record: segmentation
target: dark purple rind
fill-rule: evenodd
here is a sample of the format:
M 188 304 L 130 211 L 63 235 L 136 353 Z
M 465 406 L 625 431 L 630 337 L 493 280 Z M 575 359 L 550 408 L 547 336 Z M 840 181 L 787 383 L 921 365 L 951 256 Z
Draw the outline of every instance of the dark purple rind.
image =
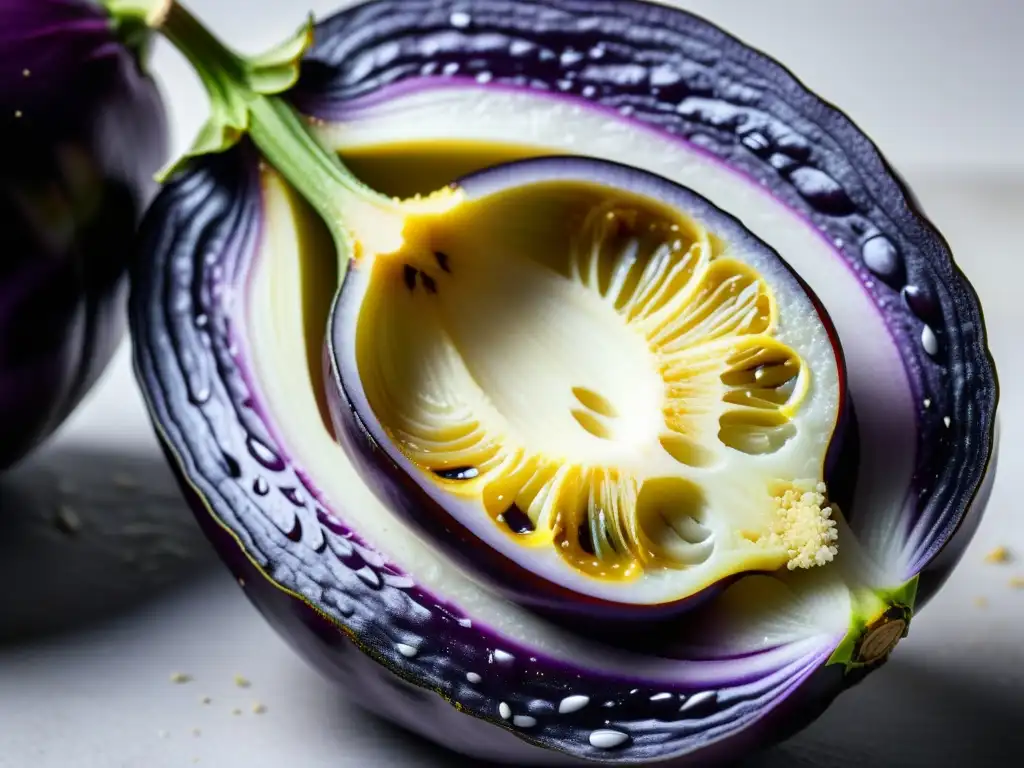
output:
M 0 124 L 13 120 L 15 110 L 21 111 L 25 117 L 51 119 L 73 116 L 83 107 L 92 111 L 96 79 L 109 80 L 116 77 L 128 58 L 125 50 L 116 40 L 109 20 L 96 3 L 85 0 L 5 0 L 0 7 Z
M 0 6 L 0 171 L 0 411 L 4 439 L 0 443 L 0 469 L 11 466 L 52 433 L 74 409 L 106 367 L 123 336 L 128 262 L 138 221 L 157 187 L 152 178 L 168 152 L 164 111 L 155 84 L 140 71 L 132 55 L 115 41 L 107 21 L 94 5 L 66 0 L 15 0 Z M 43 217 L 41 225 L 32 224 L 24 196 L 33 215 Z
M 931 224 L 876 146 L 843 114 L 811 92 L 784 67 L 702 19 L 675 9 L 629 0 L 379 0 L 341 12 L 321 23 L 292 100 L 305 113 L 331 122 L 396 85 L 474 83 L 484 73 L 489 86 L 512 87 L 571 99 L 615 112 L 673 139 L 684 140 L 770 189 L 778 199 L 807 218 L 839 248 L 881 311 L 900 348 L 919 408 L 916 464 L 906 530 L 918 527 L 906 574 L 937 580 L 956 563 L 962 551 L 935 558 L 970 514 L 981 515 L 982 505 L 972 505 L 992 458 L 998 384 L 978 297 L 953 260 L 947 243 Z M 921 340 L 926 327 L 933 330 L 939 346 L 934 355 L 926 353 Z
M 653 684 L 574 664 L 507 641 L 424 590 L 368 547 L 329 510 L 312 482 L 278 448 L 258 390 L 245 368 L 245 329 L 237 326 L 238 303 L 261 237 L 261 200 L 256 157 L 246 143 L 231 152 L 197 161 L 163 189 L 144 220 L 133 276 L 130 310 L 135 368 L 158 434 L 204 529 L 261 611 L 294 646 L 327 674 L 344 681 L 359 701 L 398 701 L 397 695 L 416 698 L 410 712 L 389 714 L 409 727 L 443 722 L 453 714 L 450 703 L 473 718 L 460 719 L 458 732 L 435 732 L 433 737 L 467 753 L 515 763 L 538 759 L 529 744 L 596 761 L 631 763 L 690 753 L 699 761 L 704 748 L 735 735 L 747 742 L 770 743 L 774 734 L 760 728 L 760 718 L 783 701 L 801 702 L 804 681 L 813 680 L 840 638 L 811 640 L 808 653 L 775 673 L 759 677 L 713 662 L 687 662 L 720 673 L 714 685 Z M 608 727 L 629 734 L 627 742 L 613 750 L 595 749 L 587 741 L 591 730 Z M 591 696 L 590 705 L 572 714 L 557 714 L 558 701 L 571 694 Z M 516 727 L 499 716 L 502 701 L 517 715 L 529 714 L 538 721 L 532 728 Z M 400 642 L 417 649 L 412 658 L 396 649 Z M 467 681 L 468 671 L 482 675 L 478 685 Z M 512 732 L 519 739 L 508 739 L 493 726 Z M 841 688 L 841 681 L 828 686 L 832 696 Z
M 410 474 L 395 461 L 401 454 L 380 426 L 368 428 L 376 416 L 360 408 L 366 402 L 362 382 L 350 356 L 356 333 L 351 324 L 365 293 L 366 262 L 350 265 L 330 315 L 324 361 L 327 396 L 336 436 L 364 480 L 391 509 L 444 549 L 448 557 L 487 579 L 495 589 L 514 602 L 558 621 L 583 622 L 597 632 L 603 627 L 630 624 L 624 638 L 655 629 L 658 623 L 697 609 L 741 575 L 732 575 L 689 595 L 659 604 L 638 604 L 585 595 L 526 568 L 522 564 L 484 544 L 462 522 L 460 513 L 473 514 L 478 509 L 464 501 L 458 513 L 445 506 L 452 501 L 431 476 Z M 777 251 L 759 239 L 736 218 L 699 194 L 662 177 L 615 162 L 575 156 L 549 156 L 505 163 L 452 182 L 471 202 L 533 184 L 580 182 L 634 195 L 688 215 L 731 245 L 738 254 L 758 254 L 777 265 L 771 273 L 771 282 L 789 296 L 804 295 L 819 316 L 834 351 L 838 373 L 841 411 L 848 410 L 844 359 L 835 328 L 823 304 Z M 827 458 L 833 462 L 850 451 L 831 444 Z

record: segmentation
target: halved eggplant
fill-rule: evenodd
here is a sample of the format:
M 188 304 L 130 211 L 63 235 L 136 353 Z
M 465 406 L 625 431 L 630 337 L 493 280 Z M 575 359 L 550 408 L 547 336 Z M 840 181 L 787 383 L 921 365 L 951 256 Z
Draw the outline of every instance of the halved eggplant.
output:
M 399 196 L 429 192 L 502 159 L 574 152 L 627 164 L 689 188 L 734 217 L 788 263 L 831 318 L 845 359 L 848 387 L 840 442 L 858 450 L 827 457 L 851 477 L 837 517 L 839 555 L 824 567 L 745 576 L 686 615 L 664 617 L 650 630 L 623 634 L 616 622 L 559 625 L 497 594 L 430 542 L 397 510 L 407 499 L 377 474 L 361 473 L 336 441 L 327 399 L 342 392 L 323 377 L 323 346 L 336 290 L 355 273 L 335 256 L 352 242 L 333 202 L 316 193 L 317 168 L 304 175 L 275 146 L 271 120 L 291 138 L 309 135 L 285 103 L 264 93 L 290 85 L 283 55 L 272 77 L 256 63 L 219 82 L 237 88 L 240 72 L 263 72 L 230 110 L 218 101 L 218 115 L 242 130 L 209 130 L 193 161 L 165 187 L 148 218 L 134 279 L 132 314 L 136 367 L 159 435 L 205 530 L 257 606 L 298 649 L 372 709 L 464 754 L 523 765 L 582 759 L 633 764 L 671 760 L 694 764 L 735 757 L 800 729 L 844 689 L 881 665 L 962 552 L 983 510 L 994 471 L 996 380 L 977 297 L 950 257 L 948 248 L 863 134 L 774 63 L 692 15 L 636 2 L 493 2 L 489 0 L 378 0 L 320 24 L 289 101 L 307 115 L 318 140 L 306 144 L 310 156 L 336 148 L 373 187 Z M 427 249 L 415 263 L 414 290 L 458 274 L 450 252 Z M 179 6 L 172 6 L 171 37 L 188 49 Z M 361 227 L 374 217 L 373 206 L 346 212 Z M 596 414 L 608 406 L 587 393 L 579 401 Z M 237 136 L 247 128 L 266 159 Z M 357 360 L 360 346 L 335 350 Z

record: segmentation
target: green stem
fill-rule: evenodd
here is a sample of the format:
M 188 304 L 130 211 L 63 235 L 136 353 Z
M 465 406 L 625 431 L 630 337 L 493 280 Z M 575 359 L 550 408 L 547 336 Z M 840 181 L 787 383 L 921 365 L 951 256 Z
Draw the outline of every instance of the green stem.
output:
M 229 49 L 183 6 L 175 0 L 102 0 L 116 23 L 132 29 L 143 23 L 148 28 L 162 33 L 192 65 L 208 94 L 211 105 L 211 117 L 189 156 L 225 150 L 247 132 L 266 161 L 285 177 L 321 215 L 332 233 L 343 260 L 352 248 L 352 237 L 345 223 L 367 209 L 396 210 L 396 202 L 361 183 L 334 153 L 325 148 L 293 107 L 280 97 L 260 89 L 271 88 L 283 90 L 293 83 L 298 71 L 298 60 L 305 46 L 283 49 L 281 55 L 249 60 Z

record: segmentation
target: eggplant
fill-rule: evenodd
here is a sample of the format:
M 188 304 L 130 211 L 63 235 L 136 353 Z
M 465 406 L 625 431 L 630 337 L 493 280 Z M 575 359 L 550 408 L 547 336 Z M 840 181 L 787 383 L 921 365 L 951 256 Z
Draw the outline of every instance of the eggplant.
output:
M 852 123 L 769 58 L 691 14 L 632 1 L 375 0 L 322 21 L 273 51 L 250 59 L 226 49 L 177 2 L 130 0 L 121 13 L 145 20 L 179 47 L 210 86 L 212 117 L 147 214 L 133 271 L 130 313 L 135 369 L 158 435 L 200 524 L 255 605 L 298 651 L 372 710 L 465 755 L 522 765 L 573 762 L 702 764 L 741 756 L 800 730 L 844 690 L 881 668 L 960 557 L 986 506 L 996 465 L 998 384 L 978 298 L 941 237 L 874 145 Z M 835 374 L 825 393 L 833 414 L 811 429 L 828 448 L 813 459 L 829 483 L 813 504 L 834 503 L 835 551 L 817 567 L 741 572 L 682 612 L 635 611 L 647 623 L 635 624 L 602 609 L 585 621 L 538 612 L 510 585 L 518 574 L 481 572 L 497 559 L 480 526 L 463 538 L 441 494 L 424 494 L 427 467 L 410 467 L 385 399 L 359 396 L 401 384 L 360 365 L 360 352 L 377 349 L 381 322 L 403 321 L 399 340 L 438 338 L 428 313 L 419 328 L 402 306 L 367 313 L 375 268 L 390 270 L 396 302 L 442 297 L 471 257 L 508 267 L 489 251 L 435 248 L 438 222 L 454 222 L 499 191 L 528 195 L 506 213 L 524 225 L 572 218 L 528 215 L 540 181 L 556 179 L 641 197 L 635 212 L 660 201 L 714 232 L 726 248 L 747 241 L 748 263 L 809 335 L 831 342 L 789 346 L 815 375 Z M 490 251 L 513 248 L 525 235 L 492 219 Z M 451 237 L 487 237 L 487 219 L 471 217 Z M 550 606 L 569 615 L 587 598 L 579 591 Z M 471 469 L 450 465 L 447 480 L 473 479 Z M 593 412 L 610 409 L 584 394 Z M 460 559 L 442 534 L 466 550 Z M 564 361 L 547 360 L 542 376 Z
M 143 25 L 116 25 L 96 4 L 82 0 L 1 0 L 0 9 L 0 227 L 5 235 L 0 277 L 0 413 L 5 437 L 0 447 L 0 470 L 17 462 L 61 425 L 103 372 L 124 335 L 128 264 L 139 219 L 158 187 L 152 177 L 167 157 L 167 126 L 157 87 L 143 69 L 148 33 Z

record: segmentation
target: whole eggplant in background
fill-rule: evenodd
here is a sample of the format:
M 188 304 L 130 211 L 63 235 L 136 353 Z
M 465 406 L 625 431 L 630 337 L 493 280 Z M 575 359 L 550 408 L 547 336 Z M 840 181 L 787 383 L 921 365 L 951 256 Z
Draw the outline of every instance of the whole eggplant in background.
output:
M 83 0 L 0 0 L 0 349 L 0 470 L 17 462 L 61 425 L 103 372 L 123 336 L 126 272 L 136 226 L 156 187 L 153 177 L 167 153 L 166 119 L 157 88 L 142 68 L 146 31 L 113 22 L 97 4 Z
M 225 48 L 175 0 L 106 0 L 130 18 L 143 14 L 184 53 L 209 88 L 213 113 L 190 155 L 147 213 L 133 275 L 131 317 L 136 371 L 161 443 L 205 532 L 265 618 L 321 671 L 340 682 L 359 704 L 463 754 L 520 765 L 574 763 L 708 765 L 786 738 L 821 713 L 835 697 L 881 667 L 960 558 L 984 511 L 996 467 L 998 383 L 979 300 L 943 240 L 874 145 L 857 127 L 772 60 L 696 16 L 633 0 L 373 0 L 320 22 L 310 42 L 306 32 L 262 57 L 245 58 Z M 576 154 L 617 162 L 626 187 L 640 188 L 645 170 L 703 196 L 778 251 L 830 316 L 847 365 L 851 410 L 843 416 L 849 473 L 836 568 L 791 576 L 784 571 L 743 578 L 686 616 L 655 616 L 643 631 L 624 632 L 620 617 L 604 613 L 587 625 L 549 622 L 508 589 L 502 594 L 444 550 L 414 512 L 452 512 L 451 500 L 411 505 L 426 480 L 404 468 L 378 410 L 359 389 L 374 381 L 352 351 L 384 334 L 387 311 L 358 334 L 370 266 L 402 250 L 381 250 L 397 204 L 368 192 L 330 150 L 369 174 L 394 161 L 390 193 L 399 197 L 439 190 L 471 202 L 549 174 L 582 174 L 597 185 L 609 179 L 592 160 L 558 158 L 501 166 L 462 156 L 465 171 L 409 188 L 414 163 L 428 169 L 432 151 L 446 144 L 498 146 L 519 157 Z M 464 272 L 459 252 L 429 248 L 416 219 L 412 263 L 390 265 L 395 291 L 437 302 Z M 444 481 L 473 480 L 484 463 L 449 468 Z M 463 537 L 483 560 L 497 560 L 483 536 Z M 439 515 L 441 533 L 462 536 L 456 514 Z M 734 245 L 739 236 L 719 219 L 712 227 Z M 391 349 L 418 349 L 397 332 Z M 465 327 L 503 305 L 491 300 Z M 566 610 L 584 601 L 567 595 Z

